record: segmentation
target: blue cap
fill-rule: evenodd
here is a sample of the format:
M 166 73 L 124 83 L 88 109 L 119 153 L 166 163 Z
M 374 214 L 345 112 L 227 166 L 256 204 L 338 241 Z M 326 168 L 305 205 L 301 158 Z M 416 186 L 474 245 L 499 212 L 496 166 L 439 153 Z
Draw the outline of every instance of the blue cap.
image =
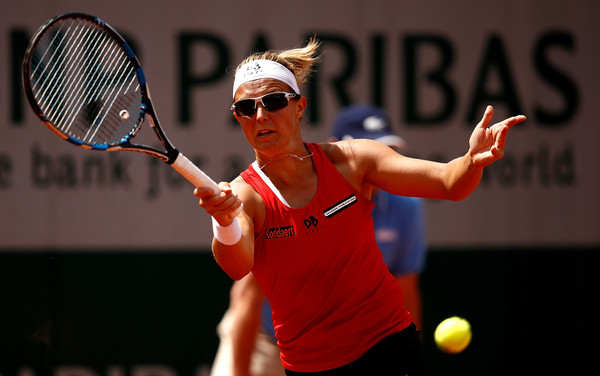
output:
M 369 139 L 378 141 L 391 147 L 395 147 L 401 150 L 406 147 L 406 142 L 399 136 L 393 132 L 388 115 L 383 109 L 368 105 L 358 104 L 349 106 L 341 110 L 333 123 L 333 132 L 332 136 L 339 140 L 358 139 Z

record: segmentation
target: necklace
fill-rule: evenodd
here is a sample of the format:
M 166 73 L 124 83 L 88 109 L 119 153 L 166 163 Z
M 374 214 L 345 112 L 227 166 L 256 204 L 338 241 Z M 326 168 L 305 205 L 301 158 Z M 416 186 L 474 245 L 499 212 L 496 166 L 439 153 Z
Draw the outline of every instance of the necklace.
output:
M 305 156 L 301 157 L 295 154 L 287 154 L 278 156 L 268 161 L 268 162 L 261 166 L 259 166 L 261 170 L 263 169 L 272 162 L 279 159 L 287 157 L 292 157 L 302 161 L 305 159 L 312 157 L 314 153 L 311 152 L 311 153 Z

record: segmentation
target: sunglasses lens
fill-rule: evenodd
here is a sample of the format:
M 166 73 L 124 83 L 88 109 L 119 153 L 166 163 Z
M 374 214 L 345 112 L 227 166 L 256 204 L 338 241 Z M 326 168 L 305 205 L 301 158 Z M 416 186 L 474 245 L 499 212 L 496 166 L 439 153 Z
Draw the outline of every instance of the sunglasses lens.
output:
M 248 100 L 242 100 L 236 103 L 235 106 L 235 110 L 238 116 L 250 116 L 254 115 L 256 109 L 255 105 L 255 101 L 250 99 Z
M 251 117 L 256 113 L 257 107 L 257 103 L 260 99 L 260 101 L 265 110 L 270 111 L 275 111 L 287 107 L 288 103 L 288 98 L 285 93 L 271 93 L 273 94 L 268 94 L 260 98 L 240 100 L 233 105 L 235 112 L 238 116 L 246 116 Z
M 265 109 L 269 111 L 275 111 L 283 108 L 288 105 L 288 100 L 284 93 L 275 93 L 266 96 L 261 100 Z

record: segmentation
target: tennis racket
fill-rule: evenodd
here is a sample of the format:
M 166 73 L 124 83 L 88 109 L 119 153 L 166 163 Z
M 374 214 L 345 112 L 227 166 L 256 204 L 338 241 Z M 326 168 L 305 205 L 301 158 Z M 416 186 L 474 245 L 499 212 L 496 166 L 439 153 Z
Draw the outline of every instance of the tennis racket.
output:
M 23 65 L 23 84 L 29 103 L 42 122 L 57 135 L 75 145 L 88 150 L 109 151 L 124 150 L 145 153 L 166 162 L 197 187 L 210 187 L 217 193 L 221 191 L 214 181 L 175 148 L 168 139 L 156 115 L 149 93 L 148 85 L 139 61 L 126 41 L 110 26 L 99 18 L 81 13 L 68 13 L 53 18 L 44 23 L 32 38 L 25 55 Z M 146 145 L 132 143 L 146 116 L 164 150 Z

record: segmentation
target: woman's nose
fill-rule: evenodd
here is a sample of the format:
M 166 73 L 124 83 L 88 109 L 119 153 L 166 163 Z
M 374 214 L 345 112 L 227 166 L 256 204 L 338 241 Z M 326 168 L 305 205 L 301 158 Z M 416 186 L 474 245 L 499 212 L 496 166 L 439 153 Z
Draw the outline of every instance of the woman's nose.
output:
M 256 110 L 256 114 L 257 120 L 266 119 L 268 115 L 267 116 L 268 111 L 263 107 L 262 103 L 258 103 L 257 106 Z

